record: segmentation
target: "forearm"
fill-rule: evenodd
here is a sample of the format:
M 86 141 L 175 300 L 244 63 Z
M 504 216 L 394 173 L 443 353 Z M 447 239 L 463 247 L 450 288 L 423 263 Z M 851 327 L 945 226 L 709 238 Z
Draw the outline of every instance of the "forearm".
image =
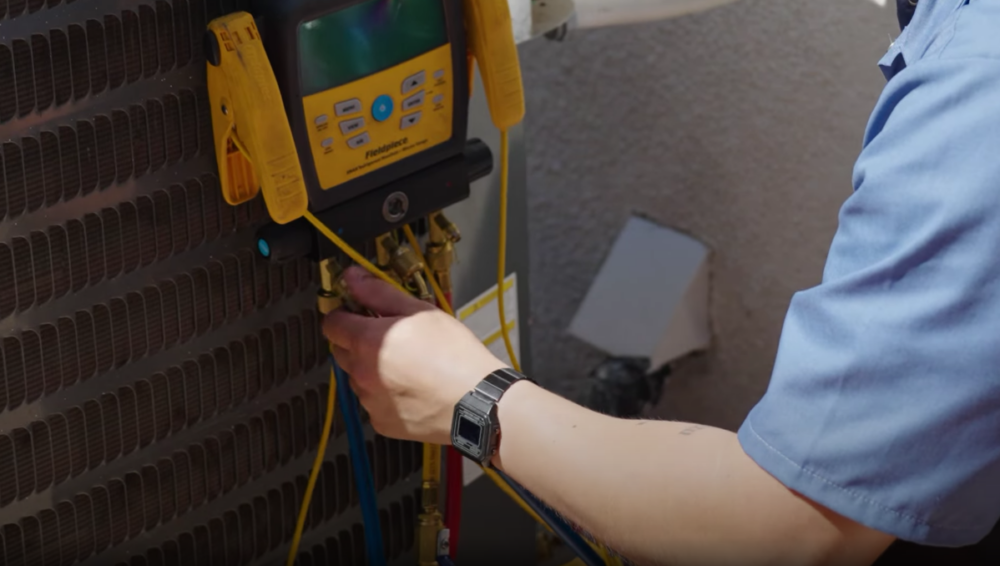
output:
M 889 544 L 890 538 L 868 530 L 807 501 L 784 487 L 746 456 L 732 432 L 682 423 L 615 419 L 589 411 L 528 383 L 511 388 L 498 406 L 503 435 L 496 464 L 555 509 L 638 562 L 650 564 L 783 564 L 796 565 L 829 564 L 870 564 Z

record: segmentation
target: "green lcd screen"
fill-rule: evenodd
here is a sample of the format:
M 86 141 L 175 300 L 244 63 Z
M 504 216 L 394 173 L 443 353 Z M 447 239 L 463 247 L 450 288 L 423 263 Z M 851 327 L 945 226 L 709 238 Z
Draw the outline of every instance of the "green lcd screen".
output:
M 299 53 L 303 95 L 307 96 L 346 84 L 397 65 L 446 44 L 448 40 L 445 14 L 442 0 L 367 0 L 302 24 L 299 29 Z

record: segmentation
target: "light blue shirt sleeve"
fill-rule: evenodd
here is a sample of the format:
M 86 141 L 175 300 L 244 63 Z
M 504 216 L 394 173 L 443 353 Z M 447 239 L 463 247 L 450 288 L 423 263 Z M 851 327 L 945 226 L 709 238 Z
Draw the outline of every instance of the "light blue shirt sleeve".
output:
M 974 2 L 943 23 L 918 57 L 889 81 L 870 121 L 854 177 L 855 192 L 843 206 L 821 285 L 794 295 L 787 317 L 769 390 L 738 432 L 741 444 L 750 457 L 789 488 L 830 509 L 870 527 L 922 545 L 959 546 L 976 543 L 992 529 L 1000 516 L 1000 36 L 999 3 Z

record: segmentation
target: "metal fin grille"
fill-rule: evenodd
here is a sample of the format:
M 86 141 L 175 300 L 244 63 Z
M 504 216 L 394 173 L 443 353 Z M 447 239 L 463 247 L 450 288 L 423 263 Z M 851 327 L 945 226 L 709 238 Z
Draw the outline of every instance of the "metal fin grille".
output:
M 0 187 L 6 197 L 5 218 L 16 218 L 44 207 L 52 207 L 80 196 L 159 171 L 165 166 L 193 160 L 201 154 L 212 155 L 211 140 L 203 138 L 206 132 L 210 133 L 210 121 L 206 127 L 198 120 L 208 120 L 207 116 L 199 116 L 198 96 L 189 88 L 89 119 L 80 119 L 70 125 L 59 125 L 52 131 L 44 131 L 36 137 L 22 137 L 18 141 L 5 143 L 0 154 L 0 163 L 5 181 Z M 230 227 L 235 221 L 235 212 L 224 207 L 223 217 L 212 220 L 220 222 L 220 227 Z
M 150 352 L 171 349 L 254 313 L 243 309 L 251 305 L 238 296 L 244 288 L 238 278 L 240 262 L 260 261 L 244 251 L 236 255 L 224 256 L 225 261 L 233 266 L 231 283 L 227 284 L 222 263 L 212 260 L 203 268 L 198 268 L 121 297 L 115 297 L 77 313 L 75 319 L 61 319 L 56 326 L 49 324 L 39 330 L 50 338 L 43 344 L 37 330 L 19 330 L 3 339 L 4 372 L 0 373 L 0 387 L 6 386 L 6 403 L 0 408 L 15 409 L 23 403 L 36 401 L 44 394 L 53 394 L 75 384 L 78 378 L 89 379 L 143 360 Z M 280 348 L 266 357 L 274 365 L 264 371 L 265 375 L 280 374 L 282 382 L 289 373 L 289 365 L 300 373 L 302 358 L 288 355 L 287 324 L 280 323 L 273 327 L 270 334 L 282 337 L 273 347 Z M 159 337 L 178 335 L 182 339 L 168 345 Z M 269 296 L 280 297 L 288 288 L 269 289 Z M 302 352 L 301 339 L 290 345 Z M 65 366 L 70 376 L 63 381 L 62 370 Z M 63 349 L 60 345 L 74 342 L 77 346 Z M 177 307 L 171 312 L 166 311 L 164 304 Z M 195 329 L 182 335 L 181 328 Z M 300 329 L 301 322 L 295 322 L 292 327 Z M 269 304 L 257 304 L 255 308 L 264 308 Z M 26 301 L 36 296 L 30 292 Z
M 157 547 L 151 548 L 118 566 L 155 565 L 215 564 L 238 566 L 251 564 L 290 542 L 307 478 L 299 475 L 294 481 L 285 483 L 202 524 Z M 364 526 L 356 522 L 335 534 L 325 531 L 326 537 L 300 552 L 297 563 L 301 566 L 365 566 Z M 404 495 L 401 499 L 380 510 L 386 558 L 396 560 L 414 547 L 416 495 Z M 312 500 L 307 530 L 318 528 L 338 514 L 336 494 L 328 491 L 327 486 L 341 481 L 332 465 L 323 468 Z
M 0 300 L 0 319 L 65 295 L 69 288 L 78 291 L 134 271 L 137 267 L 164 261 L 216 239 L 234 234 L 236 215 L 245 216 L 247 220 L 241 228 L 258 224 L 266 213 L 257 201 L 234 208 L 219 202 L 206 206 L 204 200 L 221 201 L 217 179 L 210 173 L 182 185 L 175 185 L 166 190 L 156 190 L 151 195 L 69 221 L 30 233 L 28 238 L 16 237 L 7 243 L 0 243 L 0 264 L 16 262 L 10 269 L 0 269 L 0 297 L 9 297 L 6 301 Z M 253 257 L 246 253 L 241 253 L 242 266 L 235 257 L 229 259 L 230 278 L 249 294 L 253 287 Z M 252 311 L 252 292 L 245 301 L 246 312 Z M 241 300 L 239 290 L 234 289 L 230 301 Z M 207 208 L 218 214 L 208 217 L 201 212 Z M 238 274 L 243 274 L 247 279 L 240 282 Z M 234 314 L 240 309 L 234 306 L 230 309 Z M 213 236 L 212 240 L 206 240 L 205 234 Z M 206 230 L 206 224 L 216 229 Z
M 167 438 L 269 393 L 273 384 L 260 384 L 259 335 L 251 334 L 238 341 L 150 376 L 66 411 L 81 411 L 87 418 L 84 443 L 79 449 L 88 451 L 87 465 L 71 471 L 66 425 L 72 417 L 65 413 L 53 413 L 45 420 L 34 421 L 25 429 L 19 428 L 0 437 L 0 455 L 4 446 L 19 446 L 16 460 L 24 469 L 0 465 L 0 503 L 8 493 L 2 486 L 17 485 L 21 497 L 63 481 Z M 307 447 L 318 443 L 318 432 L 315 428 L 322 419 L 317 393 L 311 391 L 276 410 L 289 416 L 281 424 L 289 455 L 299 456 Z M 310 327 L 318 333 L 318 319 L 312 311 L 304 311 L 287 322 Z M 316 360 L 307 358 L 304 350 L 300 348 L 286 352 L 306 371 L 312 370 Z M 37 470 L 43 470 L 44 482 L 35 480 Z M 290 376 L 293 380 L 304 375 L 301 370 Z M 292 424 L 291 414 L 298 420 Z M 263 358 L 273 361 L 277 356 Z
M 191 0 L 157 1 L 151 5 L 146 4 L 101 16 L 77 9 L 86 19 L 60 29 L 46 29 L 45 18 L 39 18 L 38 28 L 30 37 L 14 40 L 0 48 L 0 78 L 12 79 L 1 83 L 9 86 L 0 89 L 0 122 L 42 111 L 109 91 L 117 90 L 200 61 L 200 42 L 206 19 L 222 13 L 219 2 Z M 53 0 L 45 2 L 17 0 L 0 0 L 0 20 L 24 17 L 35 12 L 24 8 L 35 4 L 57 10 L 74 2 Z
M 63 514 L 66 518 L 46 529 L 52 548 L 40 548 L 39 552 L 61 556 L 70 551 L 68 564 L 124 543 L 216 501 L 314 449 L 324 414 L 316 399 L 327 394 L 323 385 L 280 402 L 154 462 L 138 463 L 137 468 L 28 518 L 4 526 L 4 532 L 17 538 Z M 244 519 L 233 524 L 228 539 L 232 543 L 226 563 L 246 564 L 289 541 L 305 488 L 306 475 L 299 475 L 271 489 L 266 498 L 259 495 L 223 516 Z M 64 456 L 57 464 L 52 457 L 60 447 L 66 455 L 66 417 L 54 415 L 0 438 L 0 454 L 14 453 L 17 464 L 0 476 L 5 495 L 23 499 L 35 491 L 47 489 L 56 478 L 63 480 L 86 469 L 71 470 Z M 170 410 L 140 414 L 134 402 L 138 394 L 147 397 L 158 387 L 146 381 L 144 386 L 103 395 L 101 401 L 88 401 L 82 409 L 85 421 L 84 450 L 88 451 L 88 467 L 100 466 L 138 447 L 140 420 L 150 419 L 153 431 L 161 418 L 170 423 Z M 323 464 L 310 509 L 307 530 L 319 529 L 358 505 L 347 459 L 341 454 Z M 404 497 L 402 503 L 392 502 L 382 517 L 387 555 L 394 559 L 412 548 L 415 514 L 413 500 Z M 414 473 L 419 445 L 375 438 L 383 449 L 371 454 L 378 469 L 398 469 L 406 461 L 410 468 L 402 470 L 404 477 Z M 71 545 L 59 531 L 61 523 L 71 520 L 76 534 Z M 184 387 L 184 380 L 168 383 L 165 376 L 157 375 L 163 387 Z M 153 398 L 153 404 L 172 398 L 165 390 Z M 18 564 L 7 546 L 7 564 Z M 293 411 L 308 404 L 313 406 L 312 411 Z M 399 483 L 401 477 L 393 475 L 391 484 Z M 193 396 L 195 404 L 205 399 Z M 253 533 L 266 534 L 263 539 Z
M 265 564 L 280 562 L 289 542 L 324 419 L 329 376 L 320 319 L 314 309 L 315 267 L 308 262 L 266 263 L 253 252 L 253 233 L 268 217 L 261 198 L 235 208 L 223 203 L 216 168 L 200 38 L 208 20 L 243 7 L 240 0 L 0 0 L 0 221 L 4 229 L 0 244 L 0 564 L 11 566 Z M 299 564 L 364 564 L 363 534 L 342 419 L 336 418 L 331 446 L 311 506 Z M 413 553 L 421 446 L 378 437 L 368 428 L 368 448 L 379 490 L 387 556 L 401 562 Z

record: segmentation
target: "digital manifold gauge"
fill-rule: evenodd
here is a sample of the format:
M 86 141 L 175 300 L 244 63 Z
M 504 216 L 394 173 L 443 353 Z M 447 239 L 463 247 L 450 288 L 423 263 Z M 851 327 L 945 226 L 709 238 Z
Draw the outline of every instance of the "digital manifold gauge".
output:
M 459 0 L 257 0 L 253 9 L 283 97 L 301 162 L 312 208 L 320 210 L 340 204 L 372 189 L 464 152 L 468 110 L 468 86 L 465 33 Z
M 213 121 L 225 194 L 231 205 L 255 196 L 259 182 L 275 223 L 285 225 L 301 217 L 307 208 L 348 233 L 358 238 L 371 236 L 368 229 L 392 227 L 365 216 L 383 206 L 359 200 L 372 200 L 404 179 L 408 186 L 419 187 L 426 202 L 405 219 L 406 205 L 393 219 L 403 221 L 419 212 L 426 214 L 467 197 L 469 182 L 492 171 L 492 156 L 483 142 L 466 140 L 470 83 L 466 36 L 461 0 L 252 0 L 249 11 L 214 20 L 206 36 L 210 95 L 213 99 Z
M 468 86 L 465 35 L 459 0 L 256 0 L 252 8 L 283 97 L 313 209 L 324 210 L 464 151 L 468 112 Z

